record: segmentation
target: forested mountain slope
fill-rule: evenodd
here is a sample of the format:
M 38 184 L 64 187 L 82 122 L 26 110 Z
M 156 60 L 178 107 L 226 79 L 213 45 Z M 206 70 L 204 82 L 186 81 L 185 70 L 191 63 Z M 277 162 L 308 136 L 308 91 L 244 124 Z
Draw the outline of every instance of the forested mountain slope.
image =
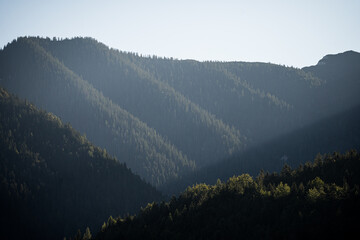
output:
M 109 218 L 108 222 L 104 224 L 95 239 L 103 240 L 118 239 L 352 239 L 358 232 L 360 205 L 359 187 L 360 181 L 360 155 L 355 151 L 350 151 L 343 155 L 336 153 L 317 157 L 313 163 L 308 163 L 294 170 L 285 165 L 281 173 L 267 174 L 261 172 L 255 179 L 248 174 L 232 177 L 225 182 L 219 181 L 214 185 L 199 184 L 187 189 L 177 198 L 173 197 L 170 202 L 151 203 L 137 215 L 124 218 Z
M 24 98 L 28 99 L 45 110 L 51 111 L 83 133 L 94 143 L 106 149 L 151 183 L 158 186 L 200 169 L 215 164 L 253 147 L 349 109 L 360 104 L 360 99 L 357 94 L 360 89 L 360 53 L 350 52 L 326 57 L 315 66 L 299 69 L 266 63 L 224 62 L 199 62 L 191 60 L 178 60 L 141 56 L 112 49 L 90 38 L 78 38 L 61 40 L 30 37 L 17 39 L 0 51 L 0 85 Z M 274 164 L 269 160 L 268 165 Z
M 131 213 L 145 205 L 150 201 L 159 201 L 162 196 L 150 184 L 146 183 L 138 176 L 133 174 L 126 166 L 108 155 L 105 150 L 100 149 L 92 144 L 69 125 L 61 122 L 55 115 L 39 110 L 27 102 L 22 101 L 0 88 L 0 199 L 1 203 L 0 234 L 0 239 L 59 239 L 87 226 L 94 227 L 103 222 L 109 215 Z
M 319 90 L 313 103 L 316 105 L 316 109 L 323 114 L 326 113 L 339 111 L 339 109 L 350 108 L 359 104 L 360 100 L 359 94 L 360 88 L 360 53 L 352 51 L 348 51 L 343 53 L 328 55 L 320 60 L 317 65 L 303 68 L 303 70 L 322 79 L 326 79 L 326 88 L 319 89 Z
M 306 90 L 310 89 L 313 83 L 320 80 L 313 78 L 300 70 L 295 70 L 271 64 L 247 63 L 242 63 L 200 62 L 189 60 L 181 61 L 166 59 L 156 59 L 142 58 L 134 56 L 128 56 L 132 61 L 146 69 L 162 81 L 170 85 L 197 104 L 220 118 L 226 123 L 233 126 L 255 142 L 259 142 L 294 128 L 303 123 L 298 117 L 300 113 L 289 100 L 278 95 L 272 91 L 273 80 L 282 77 L 283 87 L 288 89 L 289 92 L 294 91 Z M 256 85 L 253 80 L 258 78 L 268 83 L 260 84 Z M 258 73 L 264 71 L 265 73 L 261 76 L 257 77 Z M 290 84 L 286 85 L 286 80 L 292 80 Z M 313 82 L 309 81 L 310 78 Z
M 262 142 L 296 129 L 302 127 L 360 104 L 360 99 L 356 93 L 360 90 L 360 53 L 350 51 L 345 53 L 323 57 L 333 59 L 331 64 L 324 64 L 322 59 L 316 66 L 300 69 L 265 63 L 227 62 L 200 62 L 189 60 L 176 60 L 156 58 L 147 58 L 126 54 L 133 62 L 150 72 L 162 81 L 167 83 L 203 108 L 214 114 L 224 122 L 238 129 L 255 143 Z
M 37 43 L 36 39 L 28 38 L 21 38 L 1 51 L 0 56 L 1 85 L 5 86 L 9 91 L 17 94 L 22 97 L 34 102 L 37 106 L 52 112 L 61 117 L 63 121 L 68 122 L 81 132 L 86 134 L 89 139 L 100 146 L 105 148 L 112 154 L 122 161 L 126 161 L 129 167 L 155 185 L 160 184 L 169 179 L 194 168 L 195 164 L 184 155 L 173 145 L 167 141 L 154 130 L 106 97 L 88 82 L 70 70 L 59 61 L 47 52 Z
M 64 64 L 98 89 L 108 98 L 156 130 L 190 158 L 196 161 L 196 165 L 200 167 L 225 156 L 229 156 L 233 152 L 243 149 L 245 144 L 244 137 L 235 129 L 225 124 L 219 119 L 185 97 L 165 82 L 159 81 L 156 76 L 143 69 L 136 63 L 131 62 L 128 55 L 115 50 L 109 49 L 104 45 L 92 39 L 78 39 L 59 41 L 47 41 L 41 38 L 38 43 Z
M 161 190 L 170 195 L 176 193 L 183 191 L 186 187 L 195 183 L 201 183 L 214 184 L 218 179 L 225 180 L 231 177 L 245 172 L 255 176 L 260 170 L 272 172 L 280 170 L 284 164 L 294 167 L 304 163 L 312 159 L 318 154 L 323 154 L 329 152 L 343 152 L 349 149 L 355 149 L 360 150 L 360 106 L 357 106 L 341 113 L 321 120 L 292 132 L 276 138 L 270 141 L 249 149 L 241 153 L 236 154 L 232 157 L 210 166 L 204 168 L 187 175 L 177 180 L 162 186 Z

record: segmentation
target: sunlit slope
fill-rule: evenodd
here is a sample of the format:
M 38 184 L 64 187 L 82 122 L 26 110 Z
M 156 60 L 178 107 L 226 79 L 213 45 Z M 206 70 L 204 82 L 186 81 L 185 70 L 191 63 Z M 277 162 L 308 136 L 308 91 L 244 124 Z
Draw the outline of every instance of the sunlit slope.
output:
M 95 89 L 91 84 L 69 69 L 64 64 L 47 52 L 32 38 L 22 38 L 6 47 L 1 53 L 1 85 L 20 96 L 33 102 L 38 106 L 59 116 L 64 121 L 70 123 L 81 132 L 86 134 L 88 138 L 96 144 L 107 149 L 110 153 L 115 155 L 122 162 L 126 162 L 128 166 L 147 180 L 156 185 L 162 183 L 168 179 L 176 177 L 183 172 L 193 169 L 195 164 L 191 161 L 174 146 L 167 141 L 154 130 L 102 94 L 99 90 Z
M 246 146 L 247 140 L 236 128 L 226 124 L 219 118 L 190 100 L 167 83 L 162 81 L 154 74 L 148 71 L 132 59 L 136 55 L 123 53 L 109 48 L 102 44 L 90 38 L 77 38 L 72 40 L 54 41 L 39 40 L 40 44 L 67 66 L 100 91 L 113 102 L 125 109 L 162 135 L 195 162 L 198 167 L 212 163 L 224 157 L 229 156 L 234 152 L 242 150 Z

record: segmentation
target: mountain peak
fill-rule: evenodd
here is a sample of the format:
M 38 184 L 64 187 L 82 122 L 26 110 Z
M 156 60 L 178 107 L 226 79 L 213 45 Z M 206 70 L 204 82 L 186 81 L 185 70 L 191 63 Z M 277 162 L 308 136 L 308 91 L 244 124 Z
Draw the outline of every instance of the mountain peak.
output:
M 325 56 L 319 61 L 317 65 L 329 65 L 341 63 L 345 64 L 348 62 L 356 62 L 360 61 L 360 53 L 357 52 L 352 50 L 350 50 L 342 53 L 334 54 L 329 54 Z

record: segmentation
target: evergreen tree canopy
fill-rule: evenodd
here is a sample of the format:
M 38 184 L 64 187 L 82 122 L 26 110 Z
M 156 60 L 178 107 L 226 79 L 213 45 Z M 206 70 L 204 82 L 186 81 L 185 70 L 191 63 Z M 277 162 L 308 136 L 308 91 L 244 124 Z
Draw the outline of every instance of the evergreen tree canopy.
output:
M 30 103 L 18 99 L 0 88 L 0 209 L 1 213 L 0 218 L 1 227 L 0 234 L 0 239 L 60 239 L 65 236 L 73 234 L 78 228 L 85 229 L 86 225 L 93 228 L 101 223 L 111 214 L 122 214 L 135 212 L 139 208 L 152 201 L 161 199 L 161 194 L 138 176 L 133 174 L 126 166 L 108 155 L 106 151 L 95 146 L 76 131 L 68 124 L 64 124 L 54 114 L 39 110 Z M 87 229 L 83 238 L 91 239 L 90 233 Z
M 359 193 L 360 175 L 360 155 L 355 151 L 350 151 L 342 155 L 337 153 L 318 156 L 317 160 L 293 170 L 285 166 L 289 171 L 271 174 L 261 172 L 258 177 L 254 179 L 248 174 L 231 177 L 225 182 L 214 185 L 198 184 L 190 187 L 176 198 L 172 198 L 170 202 L 152 203 L 143 208 L 137 216 L 120 217 L 110 224 L 105 225 L 97 235 L 95 239 L 101 240 L 116 239 L 275 239 L 350 239 L 357 235 L 360 210 L 360 197 Z

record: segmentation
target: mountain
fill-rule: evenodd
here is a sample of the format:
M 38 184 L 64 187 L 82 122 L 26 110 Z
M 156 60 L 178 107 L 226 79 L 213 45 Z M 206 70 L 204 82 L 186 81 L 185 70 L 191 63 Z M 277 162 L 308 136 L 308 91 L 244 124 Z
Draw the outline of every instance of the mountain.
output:
M 124 162 L 125 158 L 128 166 L 153 184 L 159 184 L 170 178 L 175 177 L 182 172 L 193 169 L 195 164 L 162 137 L 153 129 L 149 127 L 127 111 L 115 104 L 89 83 L 70 70 L 62 63 L 47 52 L 37 43 L 36 39 L 28 38 L 22 38 L 8 46 L 0 53 L 1 69 L 1 85 L 5 86 L 9 91 L 29 100 L 38 106 L 59 116 L 63 121 L 68 122 L 81 132 L 86 134 L 88 138 L 96 144 L 106 149 Z
M 303 68 L 303 70 L 322 79 L 326 79 L 327 87 L 319 91 L 314 102 L 317 105 L 317 109 L 322 112 L 332 112 L 334 113 L 340 109 L 349 108 L 347 109 L 354 107 L 359 104 L 360 99 L 358 93 L 360 89 L 359 83 L 360 81 L 360 53 L 352 51 L 347 51 L 347 52 L 325 56 L 319 61 L 317 65 Z M 322 99 L 326 99 L 328 101 L 322 101 Z
M 321 84 L 321 80 L 314 78 L 310 75 L 298 69 L 288 68 L 271 64 L 254 63 L 232 62 L 199 62 L 187 60 L 181 61 L 166 59 L 156 59 L 134 58 L 134 62 L 151 72 L 163 81 L 170 85 L 190 99 L 228 124 L 233 126 L 246 136 L 249 141 L 248 145 L 260 142 L 294 128 L 303 123 L 301 118 L 298 120 L 300 113 L 295 107 L 294 103 L 289 101 L 292 99 L 283 97 L 291 96 L 292 92 L 300 93 L 311 90 L 312 87 Z M 281 96 L 270 87 L 280 86 L 281 88 L 291 93 L 285 96 Z M 256 80 L 262 84 L 256 84 Z
M 181 60 L 144 56 L 112 49 L 91 38 L 55 39 L 32 37 L 24 37 L 13 41 L 0 51 L 0 85 L 46 110 L 54 113 L 64 121 L 69 123 L 93 142 L 125 163 L 135 172 L 155 186 L 160 187 L 198 171 L 217 164 L 221 165 L 224 159 L 229 159 L 265 143 L 350 109 L 360 104 L 360 99 L 357 95 L 360 85 L 360 68 L 359 53 L 349 52 L 326 57 L 315 66 L 299 69 L 267 63 L 225 62 L 201 62 L 190 60 Z
M 95 239 L 99 240 L 120 239 L 280 239 L 351 239 L 358 230 L 360 207 L 359 185 L 360 157 L 355 150 L 342 155 L 337 153 L 317 157 L 313 163 L 309 163 L 294 170 L 285 165 L 281 173 L 267 174 L 261 173 L 254 179 L 248 173 L 232 177 L 225 182 L 218 181 L 215 185 L 200 184 L 190 187 L 178 197 L 173 197 L 169 202 L 151 203 L 136 216 L 119 217 L 115 219 L 111 217 L 102 227 Z
M 343 152 L 349 149 L 353 149 L 360 150 L 360 105 L 351 109 L 327 118 L 321 120 L 274 139 L 270 141 L 249 149 L 241 153 L 236 154 L 232 157 L 189 174 L 175 181 L 168 183 L 160 188 L 162 191 L 170 195 L 183 191 L 186 187 L 195 183 L 200 183 L 215 184 L 218 178 L 223 181 L 231 177 L 245 172 L 255 176 L 261 170 L 269 172 L 280 171 L 284 164 L 293 167 L 297 166 L 311 160 L 319 154 L 324 154 L 328 152 Z
M 64 124 L 54 114 L 39 110 L 33 105 L 26 101 L 22 101 L 0 88 L 0 206 L 1 210 L 0 223 L 0 239 L 60 239 L 88 226 L 92 228 L 101 224 L 110 215 L 132 213 L 149 202 L 162 200 L 162 195 L 153 187 L 134 174 L 122 163 L 109 156 L 107 152 L 93 145 L 83 136 L 68 124 Z
M 227 123 L 237 129 L 251 140 L 248 145 L 261 143 L 310 124 L 343 111 L 360 104 L 360 98 L 355 94 L 360 88 L 360 54 L 356 52 L 350 52 L 351 54 L 344 53 L 333 56 L 336 63 L 322 67 L 324 74 L 311 70 L 321 68 L 321 63 L 315 66 L 299 69 L 266 63 L 230 62 L 199 62 L 188 60 L 176 60 L 156 58 L 132 57 L 134 63 L 146 69 L 162 81 L 167 83 L 188 98 Z
M 75 39 L 66 41 L 54 41 L 50 42 L 43 40 L 38 43 L 70 69 L 80 75 L 115 103 L 127 110 L 167 139 L 190 158 L 194 160 L 197 166 L 204 166 L 204 161 L 211 162 L 241 149 L 244 138 L 237 130 L 225 124 L 221 120 L 195 104 L 168 84 L 159 80 L 156 76 L 145 70 L 137 63 L 131 61 L 132 55 L 124 54 L 118 51 L 109 49 L 104 45 L 90 39 Z
M 312 236 L 340 236 L 347 231 L 353 233 L 352 225 L 358 213 L 359 155 L 355 152 L 317 157 L 314 164 L 304 163 L 319 153 L 358 149 L 360 145 L 360 97 L 360 54 L 352 51 L 326 56 L 315 65 L 299 69 L 267 63 L 229 62 L 203 62 L 162 58 L 119 51 L 90 38 L 54 39 L 35 37 L 20 37 L 0 50 L 0 154 L 1 238 L 33 238 L 48 239 L 59 238 L 89 226 L 93 230 L 109 216 L 130 213 L 149 202 L 162 200 L 162 196 L 154 187 L 161 189 L 167 194 L 176 194 L 197 182 L 216 183 L 213 187 L 202 183 L 187 190 L 167 203 L 151 203 L 136 216 L 115 219 L 111 217 L 96 237 L 100 239 L 123 238 L 127 239 L 150 238 L 230 238 L 234 236 L 248 238 L 305 238 Z M 285 164 L 280 174 L 260 173 L 257 179 L 250 177 L 261 170 L 278 171 Z M 90 233 L 88 228 L 83 239 L 89 239 Z M 10 94 L 17 94 L 24 102 Z M 297 170 L 290 169 L 301 164 Z M 83 238 L 79 232 L 76 239 Z

